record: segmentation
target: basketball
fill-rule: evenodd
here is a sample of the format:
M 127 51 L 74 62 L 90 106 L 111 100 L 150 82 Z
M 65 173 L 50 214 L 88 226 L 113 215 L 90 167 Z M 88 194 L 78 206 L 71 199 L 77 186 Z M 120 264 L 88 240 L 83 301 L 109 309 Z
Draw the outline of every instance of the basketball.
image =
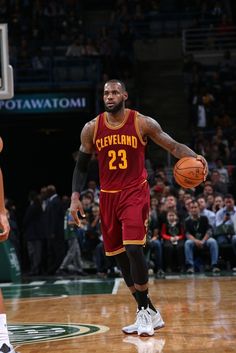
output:
M 175 164 L 173 174 L 174 172 L 174 177 L 176 181 L 181 187 L 186 188 L 190 188 L 195 187 L 202 183 L 204 180 L 204 166 L 202 162 L 194 157 L 183 157 Z

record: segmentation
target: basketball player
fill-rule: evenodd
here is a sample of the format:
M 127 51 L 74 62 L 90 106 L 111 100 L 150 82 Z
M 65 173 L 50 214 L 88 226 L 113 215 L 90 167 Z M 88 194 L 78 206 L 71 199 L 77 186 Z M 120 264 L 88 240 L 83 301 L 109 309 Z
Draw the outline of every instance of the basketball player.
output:
M 15 352 L 11 345 L 9 341 L 9 337 L 8 333 L 6 316 L 1 289 L 0 292 L 0 352 L 7 353 L 15 353 Z M 8 237 L 10 230 L 10 228 L 8 220 L 6 213 L 4 198 L 4 193 L 3 178 L 1 168 L 0 170 L 0 231 L 1 229 L 0 236 L 0 242 L 1 242 L 5 241 Z M 3 143 L 1 137 L 0 138 L 0 151 L 1 153 L 3 147 Z
M 205 175 L 207 175 L 207 164 L 204 158 L 199 156 L 187 146 L 177 142 L 164 132 L 155 120 L 136 111 L 124 108 L 128 95 L 125 85 L 119 80 L 110 80 L 105 83 L 104 88 L 103 98 L 106 111 L 87 123 L 83 128 L 81 134 L 81 144 L 76 165 L 73 173 L 72 190 L 70 210 L 78 227 L 80 223 L 77 212 L 84 216 L 84 211 L 79 198 L 86 182 L 86 173 L 92 153 L 96 150 L 98 157 L 101 190 L 100 197 L 100 210 L 102 231 L 106 255 L 115 257 L 120 268 L 126 284 L 136 300 L 138 308 L 136 322 L 123 328 L 124 333 L 136 333 L 140 336 L 150 336 L 154 335 L 154 330 L 165 326 L 160 314 L 154 307 L 148 295 L 148 269 L 143 250 L 145 244 L 149 209 L 150 194 L 147 179 L 147 172 L 145 168 L 145 148 L 148 138 L 167 150 L 177 158 L 192 156 L 201 159 L 205 168 Z

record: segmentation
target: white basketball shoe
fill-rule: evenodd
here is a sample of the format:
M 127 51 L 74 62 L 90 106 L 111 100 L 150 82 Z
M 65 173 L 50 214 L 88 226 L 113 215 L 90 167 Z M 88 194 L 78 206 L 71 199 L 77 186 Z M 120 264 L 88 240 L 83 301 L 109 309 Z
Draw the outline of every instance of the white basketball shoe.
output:
M 163 320 L 159 311 L 156 312 L 149 308 L 149 310 L 148 308 L 151 317 L 153 329 L 156 330 L 157 330 L 165 326 L 165 324 Z M 137 318 L 134 324 L 129 325 L 122 328 L 122 331 L 127 334 L 134 334 L 138 333 L 138 310 L 137 312 Z

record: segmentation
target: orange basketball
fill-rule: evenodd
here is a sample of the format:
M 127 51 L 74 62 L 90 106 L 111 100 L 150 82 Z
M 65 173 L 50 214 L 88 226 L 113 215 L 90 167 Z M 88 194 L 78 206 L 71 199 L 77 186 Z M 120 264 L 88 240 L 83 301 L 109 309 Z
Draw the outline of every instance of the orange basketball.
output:
M 186 188 L 190 188 L 195 187 L 202 183 L 204 180 L 204 166 L 202 162 L 194 157 L 183 157 L 175 164 L 173 173 L 176 181 L 181 187 Z

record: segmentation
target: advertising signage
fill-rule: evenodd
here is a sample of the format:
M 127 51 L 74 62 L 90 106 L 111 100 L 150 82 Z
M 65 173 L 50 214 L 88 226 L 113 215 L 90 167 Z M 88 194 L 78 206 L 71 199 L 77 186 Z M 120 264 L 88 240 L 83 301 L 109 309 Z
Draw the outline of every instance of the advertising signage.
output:
M 52 113 L 75 112 L 89 112 L 91 109 L 91 96 L 86 92 L 68 92 L 64 93 L 42 93 L 20 94 L 16 94 L 13 99 L 5 100 L 0 100 L 0 113 L 9 114 L 35 114 Z

